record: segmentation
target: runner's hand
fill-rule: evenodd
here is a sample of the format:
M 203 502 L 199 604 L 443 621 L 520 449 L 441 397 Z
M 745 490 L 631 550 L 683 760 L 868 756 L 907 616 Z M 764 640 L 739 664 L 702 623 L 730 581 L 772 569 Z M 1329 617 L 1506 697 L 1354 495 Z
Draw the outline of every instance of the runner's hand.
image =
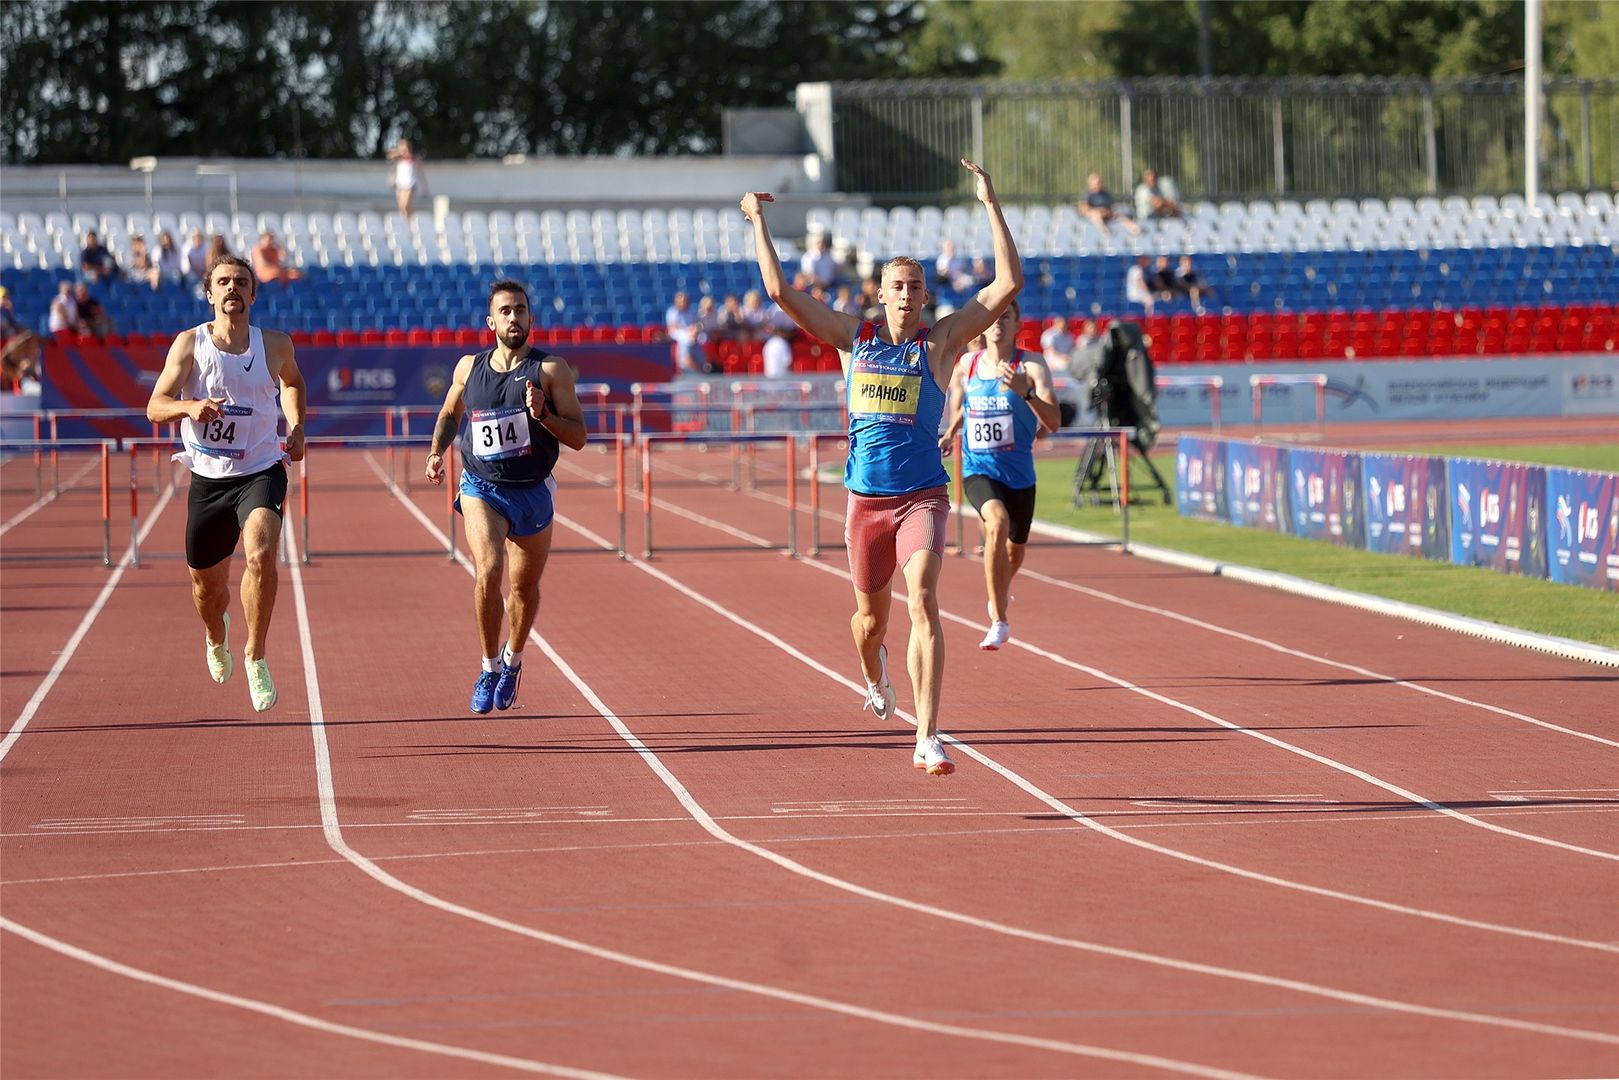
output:
M 944 433 L 939 436 L 938 443 L 942 456 L 947 458 L 952 456 L 955 443 L 955 437 L 953 433 Z
M 306 450 L 306 444 L 304 428 L 300 423 L 289 430 L 284 443 L 286 452 L 291 461 L 296 462 L 303 460 Z
M 425 472 L 426 480 L 435 485 L 442 485 L 447 471 L 443 455 L 430 453 L 426 459 Z
M 224 399 L 216 399 L 211 397 L 197 400 L 191 403 L 190 414 L 192 419 L 198 423 L 209 423 L 223 415 L 223 407 L 226 403 Z
M 961 158 L 961 164 L 975 176 L 975 197 L 979 202 L 989 205 L 995 201 L 995 197 L 989 176 L 981 167 L 965 158 Z
M 543 389 L 526 380 L 525 385 L 525 406 L 530 416 L 542 423 L 550 411 L 547 399 Z
M 749 221 L 756 220 L 762 212 L 762 203 L 774 202 L 774 196 L 767 192 L 749 192 L 742 199 L 740 203 L 741 211 Z

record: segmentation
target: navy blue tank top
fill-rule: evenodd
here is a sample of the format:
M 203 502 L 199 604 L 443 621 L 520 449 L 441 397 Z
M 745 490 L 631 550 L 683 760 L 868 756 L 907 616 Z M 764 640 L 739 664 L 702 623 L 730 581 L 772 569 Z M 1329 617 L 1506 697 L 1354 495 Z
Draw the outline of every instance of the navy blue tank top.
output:
M 525 403 L 526 382 L 532 381 L 538 387 L 542 385 L 541 362 L 547 354 L 531 349 L 511 371 L 494 371 L 491 362 L 493 348 L 475 356 L 463 398 L 468 418 L 459 440 L 464 469 L 492 483 L 521 487 L 537 486 L 550 476 L 560 452 L 557 439 L 528 414 Z

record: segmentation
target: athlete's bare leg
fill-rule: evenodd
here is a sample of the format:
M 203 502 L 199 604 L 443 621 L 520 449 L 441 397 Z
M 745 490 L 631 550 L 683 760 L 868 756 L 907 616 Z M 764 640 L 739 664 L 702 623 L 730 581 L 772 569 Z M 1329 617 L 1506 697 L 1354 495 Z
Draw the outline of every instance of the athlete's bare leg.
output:
M 855 593 L 857 609 L 851 620 L 851 628 L 865 678 L 869 684 L 875 684 L 882 675 L 878 652 L 886 637 L 892 602 L 892 594 L 886 585 L 880 591 L 866 593 L 856 588 Z
M 230 598 L 228 575 L 232 558 L 228 556 L 213 566 L 200 570 L 192 568 L 190 572 L 194 605 L 204 623 L 207 641 L 216 645 L 223 643 L 225 636 L 225 626 L 224 617 Z
M 509 522 L 482 500 L 471 496 L 462 491 L 460 497 L 468 544 L 473 556 L 475 572 L 474 603 L 482 657 L 499 657 L 501 630 L 504 613 L 502 590 L 504 567 L 504 543 L 508 537 Z
M 540 602 L 540 581 L 548 559 L 554 529 L 548 526 L 539 533 L 521 537 L 507 536 L 510 559 L 511 589 L 505 605 L 509 617 L 510 631 L 507 647 L 512 653 L 520 653 L 536 620 Z
M 1015 569 L 1012 565 L 1009 540 L 1010 522 L 1004 502 L 990 499 L 980 510 L 984 533 L 984 571 L 992 621 L 1006 622 L 1010 584 Z
M 277 552 L 282 528 L 282 518 L 267 507 L 260 506 L 250 513 L 243 534 L 243 548 L 246 564 L 241 581 L 240 590 L 247 627 L 247 639 L 244 649 L 244 658 L 248 660 L 264 659 L 268 632 L 278 590 Z
M 907 659 L 913 690 L 918 740 L 937 735 L 937 718 L 941 695 L 944 658 L 944 642 L 938 605 L 937 584 L 942 565 L 941 557 L 930 549 L 915 552 L 902 568 L 907 586 L 907 604 L 911 619 L 911 632 Z

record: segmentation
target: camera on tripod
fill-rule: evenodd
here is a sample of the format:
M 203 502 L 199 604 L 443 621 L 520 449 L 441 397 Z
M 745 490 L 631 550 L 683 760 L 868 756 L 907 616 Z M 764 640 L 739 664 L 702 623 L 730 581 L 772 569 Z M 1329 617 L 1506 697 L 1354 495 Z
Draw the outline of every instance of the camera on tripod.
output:
M 1156 408 L 1155 372 L 1144 334 L 1137 323 L 1120 320 L 1110 324 L 1090 394 L 1090 405 L 1102 427 L 1134 427 L 1130 445 L 1145 465 L 1167 505 L 1171 500 L 1169 489 L 1148 455 L 1160 429 Z M 1100 488 L 1114 453 L 1112 439 L 1089 440 L 1075 471 L 1074 505 L 1082 506 L 1087 490 L 1100 502 Z M 1128 460 L 1116 463 L 1116 468 L 1128 468 Z

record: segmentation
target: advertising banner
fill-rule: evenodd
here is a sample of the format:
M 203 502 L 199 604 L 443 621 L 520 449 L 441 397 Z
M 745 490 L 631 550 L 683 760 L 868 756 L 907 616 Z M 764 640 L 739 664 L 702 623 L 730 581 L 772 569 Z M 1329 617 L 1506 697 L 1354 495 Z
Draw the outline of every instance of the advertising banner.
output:
M 1344 546 L 1365 548 L 1365 521 L 1361 507 L 1362 477 L 1361 455 L 1355 452 L 1292 448 L 1288 453 L 1288 464 L 1292 480 L 1291 500 L 1294 533 L 1302 538 L 1323 540 Z
M 1176 463 L 1176 492 L 1179 515 L 1221 521 L 1229 520 L 1226 489 L 1226 454 L 1225 441 L 1185 435 L 1178 440 Z
M 1451 561 L 1460 565 L 1487 566 L 1502 572 L 1544 578 L 1548 573 L 1545 522 L 1547 480 L 1545 467 L 1451 458 L 1448 463 L 1451 525 Z
M 1438 457 L 1363 453 L 1362 457 L 1365 515 L 1365 547 L 1372 551 L 1414 555 L 1449 562 L 1451 555 L 1445 459 Z
M 1549 467 L 1546 471 L 1548 522 L 1549 577 L 1554 581 L 1619 592 L 1619 474 Z
M 1226 453 L 1229 521 L 1236 525 L 1289 533 L 1293 531 L 1288 479 L 1288 449 L 1280 446 L 1231 441 L 1225 443 Z

